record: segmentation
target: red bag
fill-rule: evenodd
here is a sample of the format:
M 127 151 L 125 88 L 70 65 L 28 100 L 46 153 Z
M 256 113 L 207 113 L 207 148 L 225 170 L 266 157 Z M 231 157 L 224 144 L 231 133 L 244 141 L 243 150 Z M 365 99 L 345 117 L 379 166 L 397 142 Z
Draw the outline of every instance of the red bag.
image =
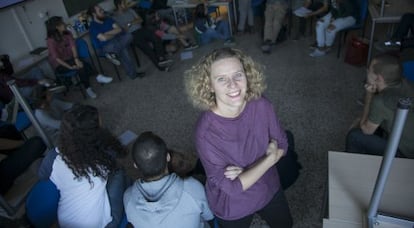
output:
M 349 64 L 357 66 L 365 66 L 367 62 L 368 51 L 369 47 L 368 42 L 361 38 L 355 37 L 353 37 L 351 43 L 348 47 L 346 53 L 345 59 L 344 61 Z

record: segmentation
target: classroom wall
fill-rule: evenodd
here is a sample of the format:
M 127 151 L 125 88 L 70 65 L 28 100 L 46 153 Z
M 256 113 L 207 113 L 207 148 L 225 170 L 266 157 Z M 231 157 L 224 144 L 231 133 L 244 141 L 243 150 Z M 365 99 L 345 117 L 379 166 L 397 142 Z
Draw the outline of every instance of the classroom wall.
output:
M 40 18 L 39 13 L 47 11 L 49 16 L 58 15 L 66 17 L 66 11 L 61 0 L 34 0 L 0 11 L 0 28 L 1 34 L 0 53 L 6 53 L 10 55 L 12 61 L 28 54 L 33 49 L 37 47 L 46 45 L 45 41 L 46 33 L 44 23 L 47 17 Z M 25 38 L 24 33 L 27 35 L 27 42 Z M 21 26 L 19 26 L 19 20 Z
M 47 17 L 40 18 L 39 14 L 47 11 L 49 16 L 62 16 L 66 22 L 72 22 L 76 15 L 72 18 L 68 18 L 64 5 L 62 0 L 32 0 L 25 3 L 9 8 L 0 11 L 0 54 L 9 54 L 11 58 L 12 62 L 27 55 L 32 50 L 41 46 L 46 47 L 46 31 L 44 23 L 47 19 Z M 106 0 L 101 5 L 105 10 L 109 10 L 113 9 L 113 0 Z M 25 38 L 24 33 L 27 35 L 27 42 Z M 19 26 L 19 20 L 20 21 L 21 29 Z

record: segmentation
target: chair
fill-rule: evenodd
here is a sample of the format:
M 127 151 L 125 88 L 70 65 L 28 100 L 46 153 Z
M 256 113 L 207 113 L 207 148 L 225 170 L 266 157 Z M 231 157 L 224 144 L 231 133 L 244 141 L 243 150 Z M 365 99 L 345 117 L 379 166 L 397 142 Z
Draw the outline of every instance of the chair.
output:
M 79 71 L 77 70 L 70 70 L 70 71 L 63 73 L 55 73 L 57 82 L 60 84 L 65 86 L 68 92 L 70 87 L 73 83 L 78 86 L 84 98 L 86 99 L 86 95 L 82 84 L 80 80 L 79 73 Z M 72 79 L 76 80 L 74 81 L 74 83 Z
M 344 29 L 338 32 L 339 42 L 338 40 L 337 58 L 341 57 L 340 56 L 341 47 L 342 43 L 344 43 L 348 32 L 350 31 L 362 29 L 362 35 L 363 37 L 365 26 L 365 22 L 368 10 L 368 0 L 357 0 L 360 12 L 360 16 L 357 20 L 357 23 L 354 25 Z
M 34 227 L 50 227 L 57 222 L 57 216 L 58 204 L 60 196 L 59 190 L 58 190 L 53 182 L 49 180 L 41 180 L 36 183 L 30 191 L 26 199 L 26 214 L 29 221 Z
M 412 82 L 414 82 L 414 61 L 412 60 L 410 61 L 406 61 L 402 63 L 403 72 L 403 76 L 408 80 Z

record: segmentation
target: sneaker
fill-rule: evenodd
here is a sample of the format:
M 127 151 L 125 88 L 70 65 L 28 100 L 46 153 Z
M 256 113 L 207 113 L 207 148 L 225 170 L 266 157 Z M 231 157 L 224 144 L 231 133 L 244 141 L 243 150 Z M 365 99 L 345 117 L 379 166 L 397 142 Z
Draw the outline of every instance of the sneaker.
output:
M 160 67 L 165 67 L 169 66 L 173 64 L 173 60 L 169 59 L 163 59 L 165 60 L 161 60 L 156 64 Z
M 86 90 L 87 95 L 88 95 L 90 98 L 95 99 L 97 96 L 94 91 L 93 91 L 91 87 L 88 87 Z
M 310 52 L 309 56 L 314 57 L 320 57 L 326 55 L 326 52 L 324 51 L 322 51 L 317 48 L 318 49 L 315 49 L 311 54 Z
M 227 39 L 224 43 L 225 46 L 232 46 L 236 45 L 235 41 L 231 38 L 229 39 Z
M 316 42 L 315 42 L 309 46 L 309 49 L 313 50 L 317 48 L 318 47 Z
M 189 44 L 188 46 L 184 47 L 184 50 L 187 51 L 193 50 L 199 47 L 199 45 L 195 44 L 190 44 L 192 45 Z
M 134 78 L 138 77 L 141 78 L 145 77 L 145 72 L 136 72 L 136 77 Z
M 61 85 L 58 85 L 49 87 L 48 88 L 47 90 L 51 93 L 58 93 L 65 92 L 67 88 L 66 87 L 66 86 Z
M 96 79 L 98 83 L 106 84 L 112 82 L 113 78 L 111 77 L 100 74 L 98 74 L 98 77 L 97 75 Z
M 385 46 L 390 47 L 397 46 L 401 46 L 401 42 L 400 41 L 396 41 L 390 40 L 389 41 L 385 41 L 384 44 Z
M 106 52 L 105 57 L 115 65 L 119 66 L 121 64 L 120 62 L 117 58 L 116 54 L 114 53 L 107 53 Z
M 267 54 L 271 53 L 271 47 L 272 43 L 271 40 L 265 40 L 261 47 L 262 52 Z

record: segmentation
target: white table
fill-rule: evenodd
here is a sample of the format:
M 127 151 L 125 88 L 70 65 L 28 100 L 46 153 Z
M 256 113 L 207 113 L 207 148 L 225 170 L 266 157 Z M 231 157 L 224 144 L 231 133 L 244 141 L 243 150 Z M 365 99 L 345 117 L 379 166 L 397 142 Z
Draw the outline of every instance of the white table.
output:
M 168 6 L 169 6 L 173 9 L 174 17 L 177 26 L 178 26 L 177 17 L 176 13 L 178 8 L 183 8 L 185 9 L 190 8 L 190 9 L 194 8 L 199 4 L 204 2 L 197 0 L 171 0 L 169 1 L 168 2 Z M 230 33 L 232 36 L 232 20 L 230 10 L 230 3 L 227 1 L 210 1 L 207 6 L 214 6 L 216 7 L 223 6 L 227 7 L 228 11 L 228 13 L 227 11 Z M 233 2 L 233 9 L 234 20 L 237 25 L 237 15 L 235 3 Z
M 324 228 L 362 228 L 366 222 L 366 214 L 382 159 L 382 157 L 378 156 L 340 152 L 329 152 L 328 156 L 329 166 L 329 218 L 324 218 L 323 225 Z M 381 200 L 379 211 L 384 213 L 397 215 L 412 219 L 414 218 L 414 159 L 409 159 L 395 158 L 393 162 Z

